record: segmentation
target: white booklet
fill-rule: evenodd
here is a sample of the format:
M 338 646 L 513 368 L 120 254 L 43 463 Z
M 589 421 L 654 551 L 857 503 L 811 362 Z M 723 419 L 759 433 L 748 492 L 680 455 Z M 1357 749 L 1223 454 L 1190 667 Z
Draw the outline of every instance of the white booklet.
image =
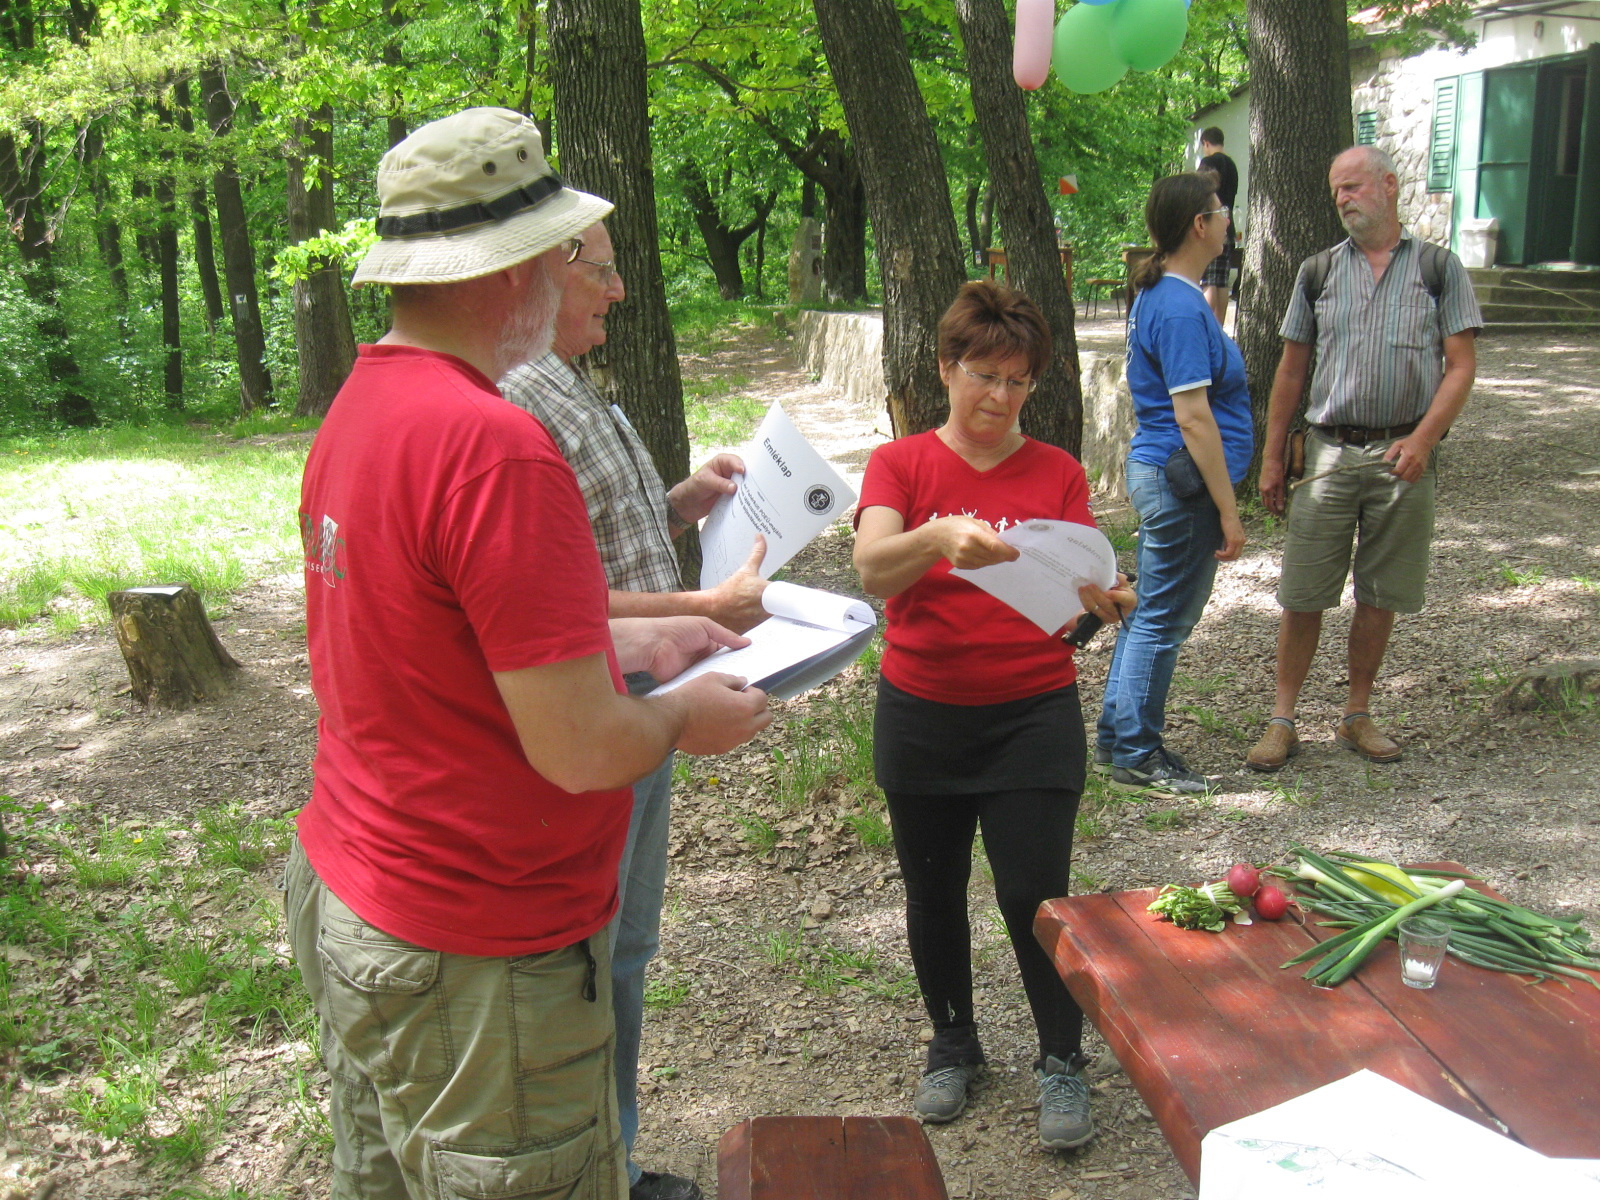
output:
M 999 533 L 1002 540 L 1019 550 L 1019 559 L 970 570 L 956 569 L 949 572 L 996 596 L 1052 636 L 1062 630 L 1070 620 L 1084 611 L 1078 597 L 1078 588 L 1089 583 L 1108 589 L 1115 584 L 1117 569 L 1115 550 L 1102 532 L 1093 526 L 1059 520 L 1036 519 L 1019 522 Z
M 757 533 L 765 534 L 767 547 L 759 571 L 767 579 L 857 500 L 856 493 L 798 430 L 776 402 L 769 409 L 751 442 L 739 450 L 747 472 L 734 478 L 738 491 L 717 501 L 700 530 L 703 559 L 699 586 L 712 589 L 737 571 L 751 555 Z
M 864 652 L 877 627 L 876 615 L 868 604 L 852 598 L 783 582 L 768 584 L 761 601 L 771 616 L 747 632 L 751 644 L 741 649 L 721 649 L 650 692 L 651 696 L 666 693 L 707 672 L 720 672 L 744 678 L 776 699 L 789 699 L 835 676 Z

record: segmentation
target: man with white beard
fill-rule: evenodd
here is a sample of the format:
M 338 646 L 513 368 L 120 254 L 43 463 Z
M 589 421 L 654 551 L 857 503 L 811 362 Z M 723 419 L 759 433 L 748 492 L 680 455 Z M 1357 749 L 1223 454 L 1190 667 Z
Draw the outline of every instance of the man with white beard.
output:
M 332 1076 L 333 1196 L 341 1200 L 560 1193 L 621 1199 L 628 1191 L 615 1097 L 607 939 L 634 783 L 671 752 L 724 753 L 770 722 L 765 695 L 715 673 L 653 701 L 627 696 L 621 674 L 643 670 L 667 679 L 709 651 L 745 640 L 703 617 L 608 619 L 606 583 L 574 476 L 541 424 L 503 400 L 495 385 L 509 370 L 548 349 L 577 234 L 610 212 L 610 203 L 566 187 L 546 164 L 535 123 L 508 109 L 475 108 L 423 127 L 387 153 L 378 174 L 380 240 L 358 266 L 354 283 L 391 286 L 394 324 L 377 345 L 363 347 L 308 456 L 301 505 L 312 682 L 321 711 L 313 789 L 284 878 L 290 943 L 320 1019 L 323 1056 Z
M 1348 639 L 1348 684 L 1344 713 L 1333 729 L 1335 742 L 1372 762 L 1394 762 L 1404 754 L 1401 745 L 1378 728 L 1367 709 L 1397 614 L 1422 610 L 1434 521 L 1435 450 L 1467 402 L 1475 377 L 1475 338 L 1483 321 L 1463 263 L 1446 248 L 1422 242 L 1403 227 L 1398 216 L 1399 183 L 1392 160 L 1374 146 L 1356 146 L 1336 156 L 1329 173 L 1330 194 L 1350 238 L 1302 263 L 1280 331 L 1284 348 L 1271 390 L 1259 488 L 1268 511 L 1282 516 L 1287 504 L 1284 446 L 1305 387 L 1313 346 L 1317 353 L 1306 416 L 1305 485 L 1289 507 L 1278 599 L 1282 612 L 1277 648 L 1275 708 L 1267 730 L 1246 757 L 1251 769 L 1276 772 L 1299 748 L 1294 713 L 1319 641 L 1324 610 L 1337 606 L 1352 556 L 1355 606 Z

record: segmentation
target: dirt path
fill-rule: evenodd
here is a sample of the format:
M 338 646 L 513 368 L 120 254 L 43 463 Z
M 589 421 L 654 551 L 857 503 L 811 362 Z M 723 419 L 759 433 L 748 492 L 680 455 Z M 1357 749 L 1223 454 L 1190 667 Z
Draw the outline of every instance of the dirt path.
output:
M 1095 794 L 1074 859 L 1080 889 L 1119 889 L 1218 876 L 1235 859 L 1275 860 L 1294 839 L 1412 859 L 1461 859 L 1524 904 L 1600 919 L 1596 843 L 1600 828 L 1600 740 L 1592 707 L 1507 717 L 1491 698 L 1515 670 L 1595 649 L 1600 622 L 1600 345 L 1530 337 L 1483 344 L 1476 397 L 1447 444 L 1441 487 L 1441 518 L 1428 613 L 1401 623 L 1384 675 L 1377 713 L 1411 748 L 1403 763 L 1371 768 L 1331 743 L 1342 669 L 1325 649 L 1314 670 L 1301 719 L 1308 749 L 1281 777 L 1250 777 L 1240 766 L 1270 701 L 1278 537 L 1256 517 L 1244 561 L 1221 572 L 1216 594 L 1181 662 L 1169 737 L 1204 770 L 1226 776 L 1221 794 L 1202 801 L 1116 802 Z M 721 760 L 694 760 L 680 770 L 672 848 L 673 872 L 645 1035 L 642 1163 L 694 1176 L 714 1196 L 716 1138 L 747 1114 L 908 1112 L 925 1029 L 905 954 L 898 873 L 874 810 L 860 802 L 870 681 L 856 670 L 785 713 L 761 742 Z M 186 822 L 203 806 L 237 798 L 254 815 L 276 817 L 304 803 L 314 731 L 297 578 L 286 575 L 241 595 L 217 630 L 248 671 L 228 701 L 176 717 L 133 712 L 121 663 L 104 629 L 56 640 L 32 631 L 0 632 L 0 794 L 44 806 L 43 821 Z M 1083 1151 L 1059 1156 L 1036 1146 L 1028 1013 L 981 865 L 972 892 L 978 1005 L 993 1078 L 960 1122 L 929 1130 L 954 1198 L 1172 1200 L 1192 1194 L 1143 1105 L 1107 1054 L 1094 1067 L 1099 1137 Z M 67 1106 L 85 1078 L 31 1076 L 9 1085 L 0 1144 L 0 1196 L 28 1196 L 47 1173 L 63 1181 L 57 1197 L 166 1196 L 171 1179 L 142 1166 L 125 1144 L 86 1133 Z M 764 335 L 745 332 L 688 370 L 744 372 L 753 391 L 778 400 L 840 464 L 859 471 L 879 424 L 811 384 Z M 196 1195 L 325 1196 L 325 1151 L 285 1132 L 228 1123 L 188 1183 Z M 237 1110 L 287 1112 L 293 1104 L 283 1064 L 308 1052 L 278 1035 L 243 1055 L 228 1082 Z M 794 577 L 838 590 L 854 588 L 847 533 L 835 529 L 796 560 Z M 795 797 L 780 795 L 780 763 L 804 763 L 821 725 L 846 731 L 846 769 L 825 768 Z M 1110 656 L 1104 637 L 1083 656 L 1085 704 L 1092 715 Z M 107 965 L 77 961 L 87 1001 L 118 986 Z M 1328 644 L 1342 643 L 1349 607 L 1329 615 Z M 1108 500 L 1101 519 L 1126 527 L 1128 515 Z

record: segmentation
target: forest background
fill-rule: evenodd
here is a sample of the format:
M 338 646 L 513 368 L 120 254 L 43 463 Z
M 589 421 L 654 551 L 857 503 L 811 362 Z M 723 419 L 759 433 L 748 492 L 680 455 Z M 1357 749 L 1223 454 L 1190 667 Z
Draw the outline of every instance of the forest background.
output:
M 386 327 L 383 292 L 347 289 L 348 267 L 370 238 L 377 159 L 413 127 L 472 103 L 519 107 L 540 121 L 559 170 L 567 138 L 552 116 L 562 70 L 576 77 L 595 69 L 552 44 L 577 5 L 328 0 L 268 4 L 244 0 L 181 6 L 161 0 L 0 0 L 0 183 L 12 237 L 0 239 L 0 436 L 69 425 L 230 418 L 254 412 L 318 415 L 331 399 L 358 341 L 374 340 Z M 882 300 L 882 283 L 864 196 L 863 167 L 809 0 L 648 0 L 615 7 L 643 33 L 649 129 L 650 172 L 665 300 L 679 321 L 714 318 L 718 301 L 786 302 L 789 243 L 802 217 L 827 218 L 825 304 L 849 308 Z M 1120 272 L 1120 244 L 1142 241 L 1142 202 L 1152 179 L 1185 167 L 1186 119 L 1249 81 L 1249 43 L 1245 0 L 1194 0 L 1186 46 L 1161 70 L 1131 73 L 1104 94 L 1076 96 L 1054 79 L 1024 99 L 1040 191 L 1076 252 L 1078 281 Z M 942 187 L 958 220 L 967 274 L 979 274 L 982 249 L 1008 241 L 985 154 L 1018 149 L 983 145 L 958 11 L 1002 6 L 910 0 L 896 6 L 905 49 L 937 146 L 942 177 L 896 180 L 924 203 Z M 874 36 L 861 11 L 887 5 L 829 3 L 864 40 Z M 862 53 L 890 62 L 900 48 L 865 44 Z M 1078 195 L 1056 194 L 1058 176 L 1077 176 Z

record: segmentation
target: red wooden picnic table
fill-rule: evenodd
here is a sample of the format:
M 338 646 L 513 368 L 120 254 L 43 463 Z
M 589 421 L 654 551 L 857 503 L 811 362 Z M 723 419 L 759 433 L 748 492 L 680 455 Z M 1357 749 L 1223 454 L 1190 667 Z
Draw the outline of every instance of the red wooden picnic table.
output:
M 1552 1157 L 1600 1158 L 1600 990 L 1580 981 L 1539 983 L 1447 959 L 1434 989 L 1416 990 L 1402 985 L 1394 942 L 1384 941 L 1348 982 L 1328 990 L 1304 982 L 1304 966 L 1281 970 L 1279 965 L 1331 932 L 1291 920 L 1231 926 L 1219 934 L 1179 929 L 1145 911 L 1156 891 L 1144 890 L 1047 900 L 1035 915 L 1035 935 L 1151 1110 L 1185 1172 L 1198 1182 L 1201 1138 L 1215 1128 L 1367 1068 Z M 1428 864 L 1460 872 L 1456 863 Z

